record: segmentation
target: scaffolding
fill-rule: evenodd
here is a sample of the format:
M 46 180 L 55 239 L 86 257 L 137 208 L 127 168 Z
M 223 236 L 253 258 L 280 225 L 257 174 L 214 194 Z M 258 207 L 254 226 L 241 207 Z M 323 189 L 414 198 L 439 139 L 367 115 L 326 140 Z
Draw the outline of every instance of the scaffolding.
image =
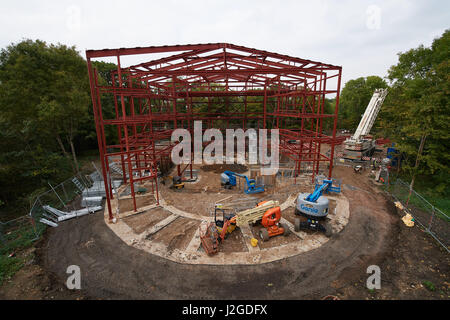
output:
M 171 140 L 173 129 L 184 128 L 192 132 L 194 120 L 202 120 L 204 130 L 211 128 L 223 130 L 230 128 L 279 129 L 279 153 L 294 162 L 294 176 L 302 173 L 302 164 L 308 164 L 312 172 L 312 181 L 319 170 L 319 163 L 328 162 L 328 177 L 332 175 L 335 144 L 341 144 L 343 140 L 336 137 L 336 130 L 342 67 L 226 43 L 162 46 L 93 50 L 86 51 L 92 101 L 104 182 L 106 189 L 106 200 L 110 220 L 113 216 L 110 203 L 113 196 L 110 173 L 121 171 L 124 183 L 129 183 L 135 212 L 137 210 L 134 186 L 135 182 L 150 181 L 158 203 L 158 173 L 161 166 L 170 160 L 171 151 L 175 144 Z M 111 71 L 111 81 L 106 84 L 100 78 L 92 62 L 103 58 L 114 58 L 118 69 Z M 130 55 L 144 58 L 141 63 L 123 67 L 121 60 Z M 105 133 L 110 127 L 118 133 L 115 141 L 107 141 Z M 327 95 L 336 96 L 331 110 L 325 110 L 325 99 Z M 332 148 L 329 156 L 321 152 L 321 144 L 329 144 Z M 188 168 L 192 169 L 192 162 L 176 168 L 179 176 Z M 331 134 L 326 135 L 323 131 L 325 121 L 331 121 Z

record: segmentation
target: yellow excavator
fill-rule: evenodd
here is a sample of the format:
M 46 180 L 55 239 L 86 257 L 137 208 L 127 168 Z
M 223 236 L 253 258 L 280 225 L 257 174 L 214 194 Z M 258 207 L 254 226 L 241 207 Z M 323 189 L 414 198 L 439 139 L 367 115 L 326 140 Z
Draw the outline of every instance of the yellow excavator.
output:
M 194 182 L 197 180 L 195 179 L 183 179 L 179 176 L 167 176 L 162 180 L 162 184 L 165 185 L 167 180 L 171 179 L 172 180 L 172 184 L 170 185 L 170 189 L 174 189 L 179 190 L 184 188 L 186 182 Z

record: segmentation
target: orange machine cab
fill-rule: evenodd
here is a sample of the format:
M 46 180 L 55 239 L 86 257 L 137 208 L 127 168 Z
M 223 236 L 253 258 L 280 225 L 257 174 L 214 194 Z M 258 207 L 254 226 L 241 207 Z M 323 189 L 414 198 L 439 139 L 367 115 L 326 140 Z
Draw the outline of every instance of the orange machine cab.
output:
M 267 230 L 269 234 L 269 238 L 277 235 L 284 234 L 285 231 L 284 228 L 279 226 L 278 224 L 281 218 L 281 211 L 279 206 L 277 206 L 266 211 L 263 216 L 261 222 L 261 223 Z

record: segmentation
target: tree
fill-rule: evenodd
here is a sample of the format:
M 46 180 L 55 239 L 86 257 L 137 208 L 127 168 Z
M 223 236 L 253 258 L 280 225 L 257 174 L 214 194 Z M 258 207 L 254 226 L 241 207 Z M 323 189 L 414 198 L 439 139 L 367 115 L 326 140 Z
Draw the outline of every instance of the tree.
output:
M 448 192 L 447 184 L 450 177 L 449 171 L 450 155 L 448 148 L 450 144 L 450 133 L 448 127 L 450 120 L 450 104 L 449 100 L 450 86 L 450 30 L 446 30 L 440 38 L 434 40 L 431 47 L 427 48 L 422 45 L 403 53 L 399 53 L 399 62 L 388 70 L 388 78 L 391 83 L 391 87 L 386 104 L 381 113 L 382 121 L 385 132 L 398 141 L 398 147 L 407 158 L 402 167 L 410 176 L 413 181 L 416 175 L 421 175 L 434 184 L 434 190 L 441 192 Z M 422 140 L 424 143 L 422 152 L 417 152 Z
M 348 81 L 343 88 L 340 96 L 339 111 L 339 127 L 352 130 L 355 130 L 375 90 L 379 88 L 387 88 L 387 82 L 378 76 L 369 76 L 365 78 L 363 77 Z
M 75 140 L 80 139 L 78 128 L 83 124 L 94 130 L 93 122 L 88 115 L 88 109 L 91 108 L 86 63 L 74 48 L 61 45 L 48 45 L 42 41 L 25 40 L 16 44 L 12 44 L 0 51 L 0 181 L 9 187 L 0 189 L 0 197 L 5 203 L 30 192 L 50 179 L 61 180 L 71 172 L 67 169 L 71 166 L 76 173 L 78 169 L 76 154 Z

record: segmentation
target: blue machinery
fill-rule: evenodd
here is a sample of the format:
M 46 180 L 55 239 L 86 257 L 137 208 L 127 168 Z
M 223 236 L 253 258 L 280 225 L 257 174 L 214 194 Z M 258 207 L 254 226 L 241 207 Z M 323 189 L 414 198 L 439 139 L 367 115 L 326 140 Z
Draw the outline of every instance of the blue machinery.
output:
M 331 228 L 326 222 L 323 226 L 319 221 L 324 219 L 328 215 L 329 205 L 329 201 L 327 197 L 323 196 L 323 193 L 334 192 L 339 193 L 341 190 L 341 184 L 340 180 L 334 179 L 329 179 L 316 177 L 316 182 L 314 191 L 310 194 L 306 193 L 300 193 L 297 198 L 295 210 L 295 214 L 303 217 L 304 221 L 296 217 L 294 223 L 295 231 L 299 231 L 302 229 L 307 229 L 325 232 L 326 236 L 331 236 Z
M 332 180 L 324 179 L 322 184 L 320 185 L 317 183 L 316 182 L 315 189 L 315 190 L 305 198 L 306 201 L 311 202 L 316 202 L 325 190 L 326 191 L 332 184 Z
M 322 191 L 327 194 L 331 192 L 338 193 L 342 192 L 341 191 L 341 185 L 342 183 L 340 179 L 330 178 L 332 179 L 327 179 L 322 175 L 320 175 L 315 177 L 315 189 L 313 193 L 317 190 L 322 187 Z M 326 184 L 326 186 L 323 185 Z
M 221 175 L 221 184 L 225 186 L 225 187 L 229 186 L 230 188 L 234 186 L 236 186 L 236 177 L 244 178 L 246 182 L 246 186 L 244 192 L 247 194 L 251 194 L 263 192 L 265 191 L 264 186 L 258 186 L 256 185 L 256 181 L 253 179 L 249 179 L 247 176 L 233 172 L 226 170 L 228 171 L 224 171 Z

